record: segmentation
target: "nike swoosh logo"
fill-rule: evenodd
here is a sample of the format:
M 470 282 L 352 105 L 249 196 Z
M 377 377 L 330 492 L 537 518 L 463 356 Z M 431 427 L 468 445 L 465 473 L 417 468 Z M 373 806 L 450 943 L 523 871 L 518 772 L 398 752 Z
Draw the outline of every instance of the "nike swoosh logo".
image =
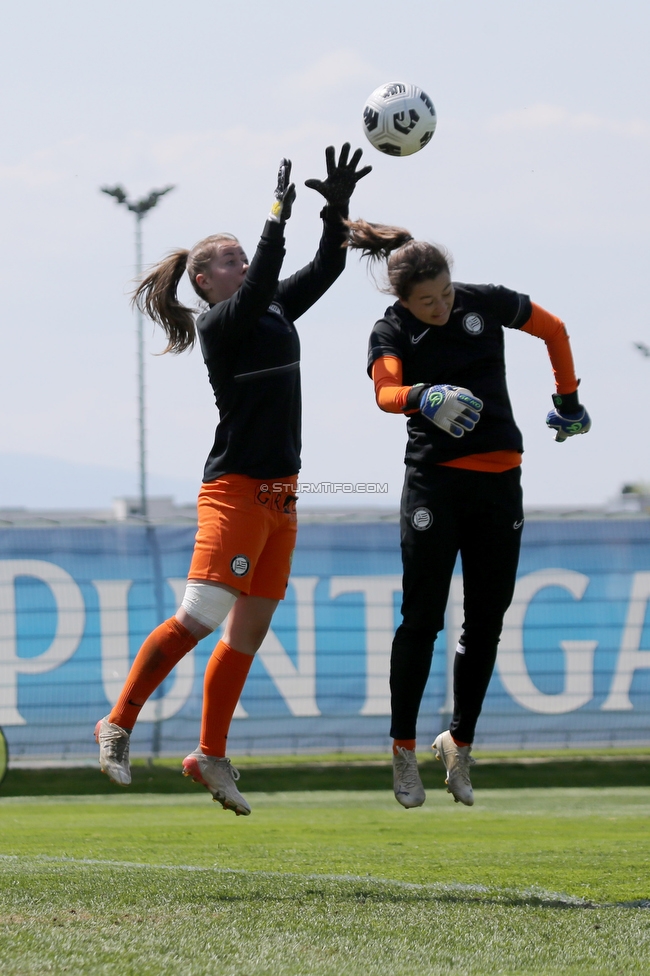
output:
M 412 344 L 416 344 L 430 331 L 430 327 L 428 329 L 421 333 L 417 337 L 413 336 L 411 336 L 411 342 Z
M 524 523 L 524 519 L 515 522 L 513 526 L 515 530 L 519 529 Z

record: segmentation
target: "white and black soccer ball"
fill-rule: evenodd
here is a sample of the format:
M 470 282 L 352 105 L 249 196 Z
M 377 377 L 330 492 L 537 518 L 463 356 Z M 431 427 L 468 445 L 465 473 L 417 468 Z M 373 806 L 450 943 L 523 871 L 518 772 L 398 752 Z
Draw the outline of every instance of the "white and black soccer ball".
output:
M 405 156 L 417 152 L 426 146 L 431 139 L 436 128 L 437 118 L 434 106 L 428 95 L 415 85 L 396 82 L 382 85 L 369 96 L 363 110 L 363 125 L 365 134 L 374 147 L 385 154 L 396 156 Z

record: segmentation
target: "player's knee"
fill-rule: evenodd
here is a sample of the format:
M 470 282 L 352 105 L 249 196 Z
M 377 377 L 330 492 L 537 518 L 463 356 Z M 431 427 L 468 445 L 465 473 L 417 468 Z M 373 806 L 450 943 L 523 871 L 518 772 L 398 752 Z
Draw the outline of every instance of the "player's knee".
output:
M 393 657 L 400 656 L 410 660 L 414 658 L 430 659 L 433 652 L 433 646 L 438 635 L 437 631 L 427 627 L 405 627 L 403 623 L 397 630 L 393 639 L 392 651 Z
M 428 625 L 419 621 L 414 625 L 405 622 L 399 626 L 396 632 L 395 639 L 396 643 L 403 643 L 413 647 L 425 647 L 433 646 L 437 637 L 440 627 Z
M 502 625 L 496 625 L 492 627 L 481 627 L 473 628 L 471 631 L 466 629 L 460 637 L 457 649 L 457 653 L 464 654 L 469 657 L 483 657 L 487 654 L 496 654 L 501 634 Z
M 216 629 L 225 619 L 237 599 L 237 595 L 221 586 L 199 582 L 188 582 L 181 605 L 187 614 L 198 623 L 212 631 Z
M 252 628 L 243 634 L 239 643 L 243 646 L 236 648 L 242 650 L 243 653 L 254 654 L 259 650 L 268 632 L 269 625 Z

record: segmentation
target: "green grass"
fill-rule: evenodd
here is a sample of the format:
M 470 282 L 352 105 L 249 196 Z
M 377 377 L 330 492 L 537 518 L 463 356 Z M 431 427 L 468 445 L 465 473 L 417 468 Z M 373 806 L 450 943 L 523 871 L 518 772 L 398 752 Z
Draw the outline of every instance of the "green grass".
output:
M 249 793 L 253 816 L 238 819 L 211 802 L 207 793 L 194 785 L 189 795 L 135 795 L 122 791 L 111 796 L 14 798 L 0 799 L 0 971 L 4 974 L 66 973 L 120 976 L 303 974 L 550 974 L 646 974 L 650 969 L 650 788 L 482 790 L 472 810 L 456 805 L 442 788 L 430 791 L 424 808 L 405 812 L 388 792 Z
M 550 787 L 650 786 L 650 753 L 619 750 L 587 754 L 565 752 L 500 754 L 478 753 L 478 762 L 472 772 L 472 780 L 477 790 Z M 384 755 L 306 757 L 235 758 L 235 763 L 242 769 L 244 791 L 390 790 L 392 781 L 391 762 Z M 119 789 L 95 768 L 57 769 L 10 769 L 0 788 L 0 796 L 115 794 Z M 181 759 L 164 759 L 149 765 L 143 760 L 133 763 L 133 783 L 129 792 L 193 794 L 194 785 L 180 775 Z M 444 777 L 439 763 L 423 750 L 419 765 L 426 789 L 438 789 Z

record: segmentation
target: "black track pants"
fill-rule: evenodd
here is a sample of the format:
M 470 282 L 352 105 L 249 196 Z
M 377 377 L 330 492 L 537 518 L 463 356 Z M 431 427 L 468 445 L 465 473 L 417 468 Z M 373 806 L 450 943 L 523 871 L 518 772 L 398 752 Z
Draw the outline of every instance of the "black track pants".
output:
M 426 469 L 407 468 L 401 506 L 401 538 L 403 565 L 403 622 L 394 636 L 391 660 L 392 737 L 403 739 L 415 739 L 418 712 L 430 670 L 434 641 L 444 625 L 445 610 L 457 553 L 461 553 L 464 588 L 464 625 L 454 663 L 454 715 L 449 729 L 457 740 L 471 743 L 494 666 L 504 615 L 513 597 L 523 523 L 520 467 L 501 473 L 488 473 L 438 466 Z

